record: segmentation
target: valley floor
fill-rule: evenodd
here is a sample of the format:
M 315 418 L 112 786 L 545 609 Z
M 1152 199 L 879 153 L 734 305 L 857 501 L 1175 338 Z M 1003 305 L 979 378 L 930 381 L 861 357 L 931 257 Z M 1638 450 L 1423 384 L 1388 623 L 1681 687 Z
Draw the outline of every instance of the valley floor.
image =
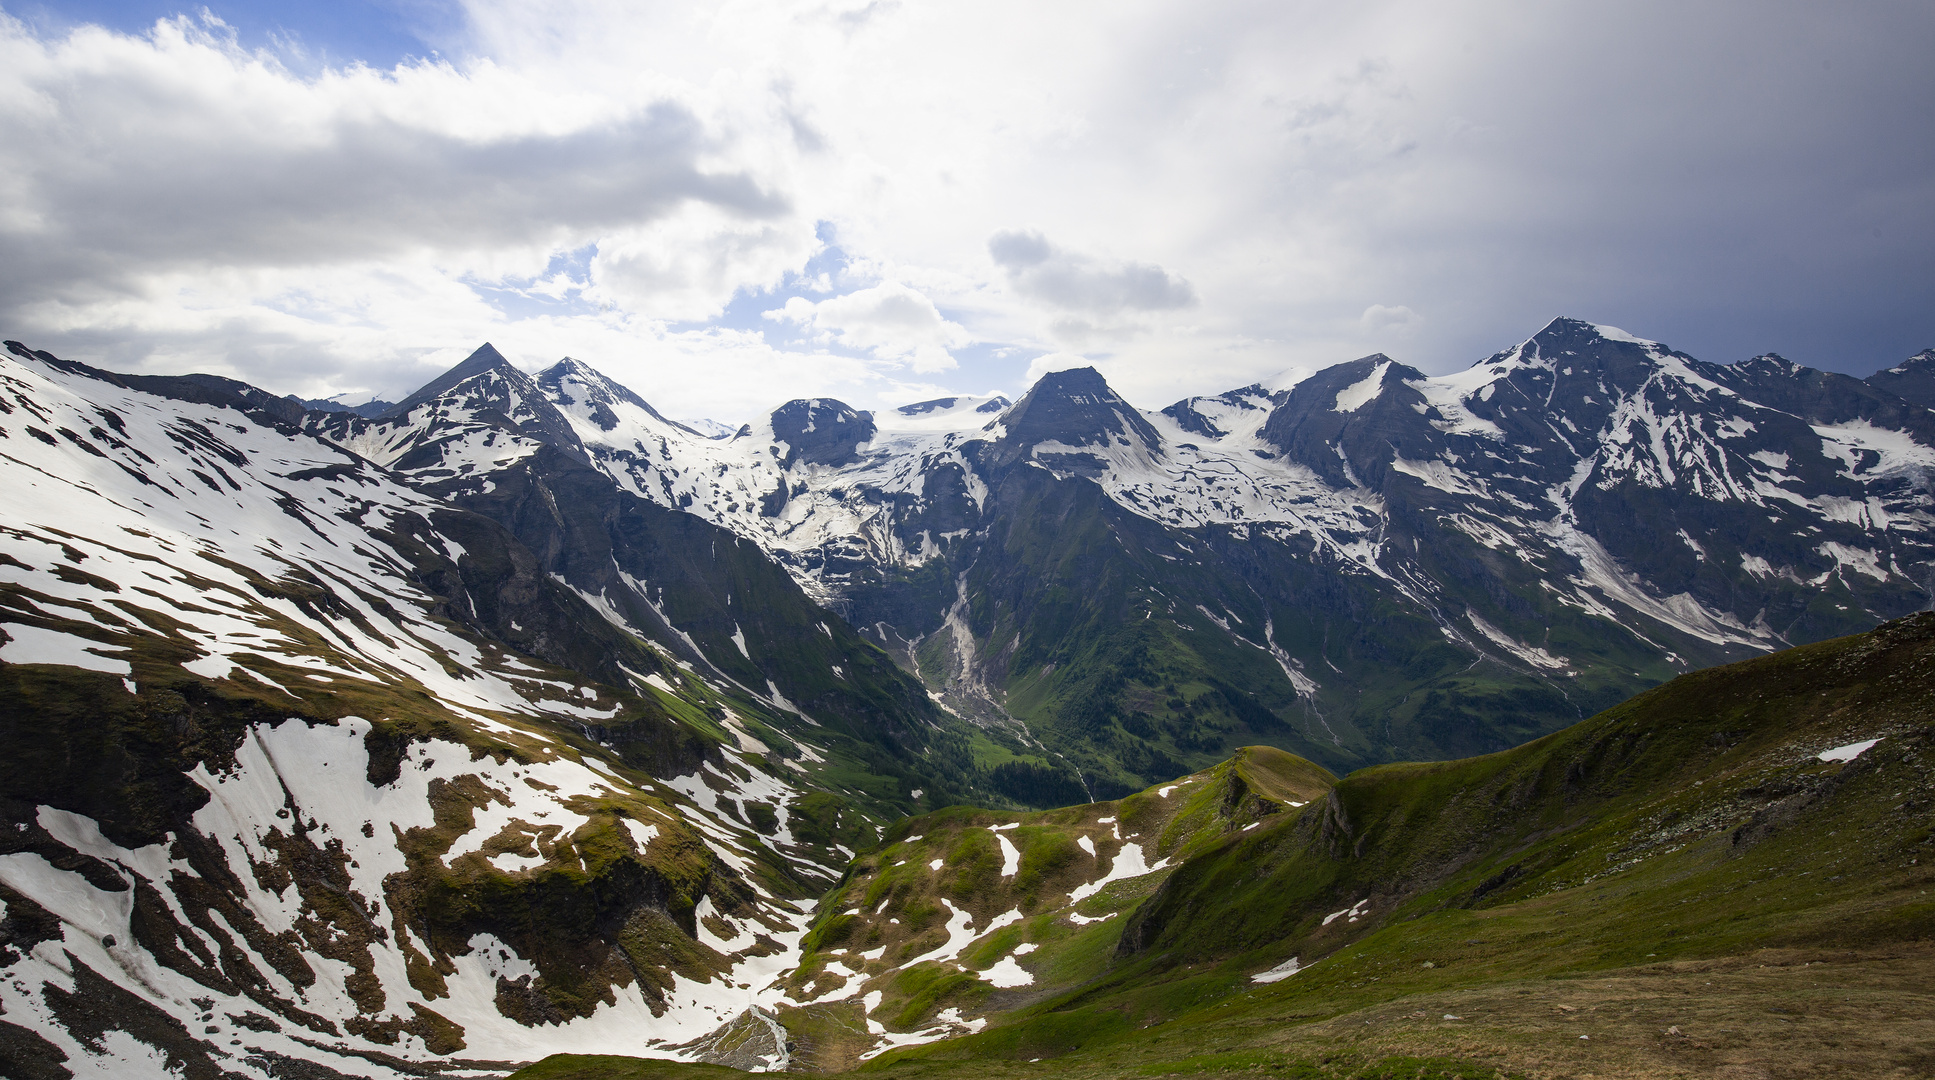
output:
M 1274 1076 L 1350 1076 L 1390 1059 L 1438 1059 L 1439 1074 L 1419 1060 L 1408 1072 L 1387 1064 L 1369 1075 L 1490 1077 L 1497 1073 L 1537 1080 L 1596 1077 L 1767 1080 L 1821 1076 L 1922 1078 L 1935 1075 L 1935 947 L 1918 944 L 1884 951 L 1767 950 L 1719 960 L 1679 962 L 1404 996 L 1314 1022 L 1234 1001 L 1225 1019 L 1188 1023 L 1187 1033 L 1114 1052 L 1034 1064 L 1043 1076 L 1102 1077 L 1248 1072 Z M 1032 1072 L 1006 1062 L 894 1071 L 903 1076 L 1028 1076 Z M 1185 1040 L 1202 1050 L 1172 1061 L 1153 1061 Z

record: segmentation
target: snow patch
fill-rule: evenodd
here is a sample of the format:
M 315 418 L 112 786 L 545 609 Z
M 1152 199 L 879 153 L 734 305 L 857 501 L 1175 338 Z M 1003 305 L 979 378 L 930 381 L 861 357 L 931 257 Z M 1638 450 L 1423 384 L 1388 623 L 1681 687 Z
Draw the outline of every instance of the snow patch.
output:
M 1847 762 L 1856 759 L 1881 741 L 1882 737 L 1878 737 L 1836 747 L 1820 752 L 1817 756 L 1819 760 L 1826 762 Z
M 1390 366 L 1389 360 L 1377 364 L 1366 378 L 1338 391 L 1335 398 L 1334 411 L 1345 413 L 1353 412 L 1377 397 L 1381 391 L 1385 375 Z
M 1070 893 L 1069 904 L 1076 904 L 1098 893 L 1108 885 L 1115 881 L 1140 877 L 1166 868 L 1170 861 L 1165 858 L 1152 866 L 1146 862 L 1142 845 L 1138 843 L 1125 843 L 1116 854 L 1107 874 L 1093 882 L 1078 887 Z
M 1286 961 L 1265 971 L 1257 973 L 1252 976 L 1252 981 L 1258 983 L 1273 983 L 1284 980 L 1297 973 L 1301 968 L 1299 957 L 1292 957 Z
M 102 643 L 74 635 L 25 624 L 5 623 L 4 627 L 11 640 L 0 646 L 0 660 L 16 664 L 54 664 L 72 666 L 109 674 L 127 676 L 131 674 L 131 664 L 126 660 L 102 655 L 94 650 L 106 648 Z M 228 666 L 224 659 L 221 674 L 227 674 Z

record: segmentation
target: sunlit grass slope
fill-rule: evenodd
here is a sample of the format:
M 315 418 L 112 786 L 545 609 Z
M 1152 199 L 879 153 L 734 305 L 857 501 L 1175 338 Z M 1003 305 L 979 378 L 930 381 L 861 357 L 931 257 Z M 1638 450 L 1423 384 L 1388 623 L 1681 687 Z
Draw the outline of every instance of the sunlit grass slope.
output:
M 1863 634 L 1683 676 L 1566 730 L 1506 752 L 1448 763 L 1384 765 L 1348 775 L 1325 798 L 1206 843 L 1127 916 L 1104 970 L 1079 987 L 1012 1010 L 975 1035 L 885 1053 L 863 1068 L 919 1077 L 1196 1075 L 1231 1071 L 1280 1077 L 1621 1076 L 1935 1075 L 1935 843 L 1935 614 L 1923 613 Z M 1850 760 L 1823 760 L 1823 751 L 1879 739 Z M 1303 969 L 1272 983 L 1253 979 L 1295 957 Z

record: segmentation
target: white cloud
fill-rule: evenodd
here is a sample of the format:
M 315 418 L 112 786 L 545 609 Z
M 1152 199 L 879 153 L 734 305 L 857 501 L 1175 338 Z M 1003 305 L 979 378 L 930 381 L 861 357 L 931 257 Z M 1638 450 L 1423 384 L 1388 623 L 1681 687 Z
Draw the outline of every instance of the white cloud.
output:
M 595 285 L 585 291 L 585 299 L 613 305 L 652 318 L 674 321 L 698 321 L 716 317 L 737 291 L 774 286 L 821 248 L 810 222 L 790 217 L 773 220 L 753 219 L 710 206 L 693 208 L 658 221 L 618 231 L 601 239 L 590 269 Z
M 323 70 L 245 50 L 204 21 L 168 21 L 147 34 L 45 33 L 0 14 L 0 329 L 37 346 L 122 368 L 219 370 L 283 391 L 326 385 L 378 386 L 492 339 L 647 374 L 702 414 L 741 409 L 741 374 L 832 396 L 886 394 L 913 368 L 952 390 L 1025 389 L 1023 355 L 1090 352 L 1131 400 L 1152 405 L 1403 344 L 1402 360 L 1436 372 L 1469 363 L 1563 313 L 1615 323 L 1719 361 L 1770 349 L 1864 373 L 1927 345 L 1935 231 L 1935 141 L 1910 138 L 1935 87 L 1935 7 L 1887 2 L 1851 12 L 1786 0 L 1752 21 L 1725 7 L 1391 1 L 1206 6 L 1173 0 L 965 5 L 758 0 L 699 7 L 600 0 L 466 0 L 441 62 Z M 805 290 L 812 331 L 869 360 L 775 347 L 779 327 L 750 315 Z M 907 321 L 831 304 L 884 280 L 920 295 Z M 724 357 L 714 386 L 678 365 Z M 818 262 L 825 236 L 851 266 Z
M 1420 316 L 1407 306 L 1392 306 L 1373 304 L 1366 308 L 1359 319 L 1359 325 L 1372 334 L 1390 332 L 1405 336 L 1414 330 L 1420 321 Z
M 972 339 L 963 327 L 946 319 L 927 295 L 891 280 L 819 302 L 793 296 L 782 309 L 765 312 L 766 319 L 790 322 L 818 333 L 823 339 L 870 352 L 884 359 L 904 359 L 915 373 L 930 374 L 952 369 L 958 365 L 948 350 L 968 344 Z
M 1043 376 L 1050 373 L 1079 368 L 1095 366 L 1094 362 L 1082 355 L 1064 352 L 1052 352 L 1035 357 L 1030 363 L 1023 381 L 1030 385 Z

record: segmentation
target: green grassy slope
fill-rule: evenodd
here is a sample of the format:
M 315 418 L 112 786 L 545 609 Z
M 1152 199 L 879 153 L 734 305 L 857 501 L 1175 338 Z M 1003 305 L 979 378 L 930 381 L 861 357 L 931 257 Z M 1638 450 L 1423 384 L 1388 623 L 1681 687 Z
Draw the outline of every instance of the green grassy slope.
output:
M 823 1029 L 840 1017 L 853 1037 L 811 1039 L 802 1061 L 821 1068 L 850 1063 L 879 1036 L 973 1027 L 978 1021 L 1090 982 L 1108 969 L 1125 916 L 1189 856 L 1324 796 L 1336 779 L 1317 765 L 1270 747 L 1253 747 L 1209 770 L 1115 801 L 1019 815 L 958 807 L 902 821 L 889 831 L 882 846 L 855 859 L 841 882 L 822 899 L 789 989 L 802 1008 L 780 1012 L 789 1030 Z
M 1935 835 L 1935 613 L 1922 613 L 1863 634 L 1683 676 L 1566 730 L 1506 752 L 1454 762 L 1378 766 L 1346 776 L 1324 799 L 1217 839 L 1178 867 L 1126 920 L 1104 971 L 1077 988 L 1015 1008 L 979 1034 L 885 1053 L 864 1068 L 920 1077 L 1193 1075 L 1234 1071 L 1273 1076 L 1798 1076 L 1824 1073 L 1909 1078 L 1935 1074 Z M 1849 762 L 1822 760 L 1821 751 L 1874 738 L 1881 741 Z M 1274 983 L 1252 979 L 1295 956 L 1303 969 Z

